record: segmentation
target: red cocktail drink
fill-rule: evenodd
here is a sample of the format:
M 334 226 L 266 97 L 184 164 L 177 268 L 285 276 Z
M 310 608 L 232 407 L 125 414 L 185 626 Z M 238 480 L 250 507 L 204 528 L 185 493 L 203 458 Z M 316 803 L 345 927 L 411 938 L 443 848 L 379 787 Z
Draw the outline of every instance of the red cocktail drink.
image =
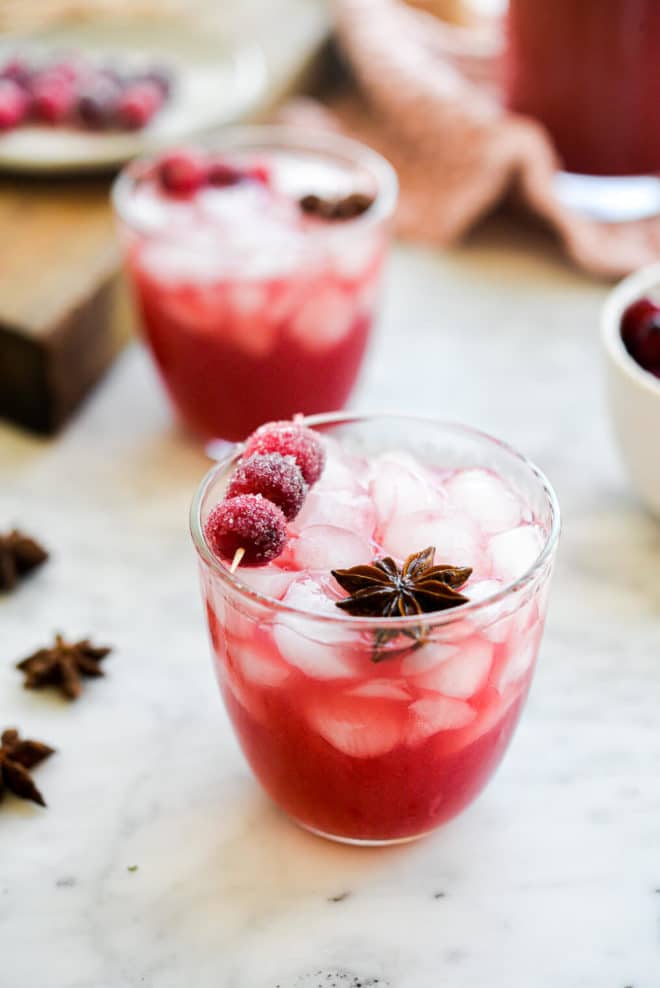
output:
M 246 757 L 265 790 L 294 820 L 322 835 L 350 842 L 384 843 L 421 836 L 460 812 L 476 797 L 495 770 L 509 742 L 528 691 L 545 618 L 547 593 L 558 528 L 557 506 L 549 486 L 535 469 L 506 446 L 470 430 L 413 419 L 346 417 L 317 423 L 327 456 L 324 472 L 308 492 L 302 510 L 288 525 L 285 550 L 265 566 L 239 569 L 233 574 L 214 554 L 204 533 L 210 513 L 223 494 L 236 459 L 220 464 L 205 481 L 193 506 L 192 528 L 201 563 L 203 592 L 217 674 L 228 711 Z M 395 617 L 356 616 L 338 608 L 347 591 L 331 573 L 389 556 L 396 565 L 432 545 L 436 564 L 472 569 L 460 593 L 468 599 L 449 610 Z
M 364 355 L 374 318 L 397 181 L 386 162 L 368 149 L 334 136 L 309 140 L 278 128 L 253 128 L 225 138 L 222 152 L 200 154 L 202 179 L 178 163 L 167 173 L 168 162 L 131 165 L 114 190 L 128 271 L 144 330 L 164 383 L 177 410 L 193 430 L 208 438 L 239 439 L 265 420 L 342 407 L 352 389 Z M 183 170 L 183 188 L 177 187 Z

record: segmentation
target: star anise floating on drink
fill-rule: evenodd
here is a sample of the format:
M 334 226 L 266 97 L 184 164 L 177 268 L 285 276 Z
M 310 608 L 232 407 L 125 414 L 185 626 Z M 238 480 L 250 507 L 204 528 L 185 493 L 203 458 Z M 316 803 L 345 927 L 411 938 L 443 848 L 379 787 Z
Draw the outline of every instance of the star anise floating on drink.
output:
M 313 194 L 304 195 L 299 201 L 300 209 L 308 215 L 312 215 L 329 221 L 353 219 L 361 215 L 369 209 L 373 203 L 373 198 L 366 194 L 357 192 L 340 198 L 326 198 Z
M 1 734 L 0 757 L 0 800 L 6 791 L 11 792 L 20 798 L 34 802 L 42 806 L 46 805 L 41 793 L 32 780 L 29 771 L 54 753 L 54 749 L 41 742 L 26 739 L 21 740 L 18 731 L 14 729 L 7 729 Z
M 70 644 L 58 633 L 52 647 L 40 649 L 18 663 L 17 668 L 25 673 L 25 689 L 39 689 L 50 686 L 56 686 L 67 699 L 74 700 L 79 696 L 82 688 L 81 677 L 99 677 L 104 675 L 100 662 L 112 651 L 110 647 L 96 647 L 87 639 Z
M 0 534 L 0 591 L 10 591 L 17 585 L 18 580 L 43 564 L 48 559 L 48 553 L 35 539 L 18 530 L 14 529 L 8 533 Z
M 395 618 L 442 611 L 467 603 L 468 598 L 459 592 L 472 573 L 471 567 L 457 567 L 447 564 L 433 565 L 435 547 L 431 546 L 424 550 L 410 555 L 401 567 L 390 557 L 376 559 L 372 563 L 355 566 L 349 569 L 333 570 L 332 575 L 349 596 L 336 602 L 337 606 L 353 616 Z M 398 630 L 382 628 L 377 631 L 373 661 L 378 662 L 394 653 L 383 650 L 383 646 L 399 634 Z M 414 639 L 417 647 L 425 641 L 425 630 L 422 626 L 404 630 L 404 634 Z

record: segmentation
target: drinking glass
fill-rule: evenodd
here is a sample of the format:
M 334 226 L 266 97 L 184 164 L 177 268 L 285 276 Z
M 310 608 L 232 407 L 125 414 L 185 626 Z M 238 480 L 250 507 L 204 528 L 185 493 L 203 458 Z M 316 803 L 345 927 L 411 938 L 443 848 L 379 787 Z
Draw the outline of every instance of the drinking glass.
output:
M 240 569 L 233 575 L 211 552 L 203 529 L 210 510 L 220 499 L 242 449 L 238 445 L 208 473 L 195 496 L 191 511 L 191 532 L 199 559 L 203 596 L 214 664 L 227 713 L 252 771 L 274 802 L 299 824 L 321 836 L 353 844 L 390 844 L 424 836 L 468 806 L 491 778 L 510 741 L 528 693 L 545 620 L 548 592 L 559 532 L 559 507 L 551 486 L 539 469 L 509 446 L 485 434 L 459 425 L 398 415 L 352 415 L 339 413 L 305 419 L 305 424 L 340 442 L 343 448 L 362 457 L 403 449 L 428 466 L 449 469 L 483 467 L 501 476 L 527 505 L 542 533 L 542 544 L 532 565 L 498 591 L 452 610 L 386 620 L 389 640 L 382 645 L 381 661 L 373 661 L 375 639 L 384 619 L 304 611 L 268 597 L 242 581 Z M 423 623 L 423 644 L 417 648 L 412 637 Z
M 153 158 L 130 163 L 112 190 L 127 271 L 146 338 L 171 400 L 186 424 L 206 439 L 237 440 L 265 421 L 342 407 L 349 396 L 364 356 L 376 311 L 397 191 L 396 173 L 380 155 L 360 144 L 334 134 L 309 135 L 288 127 L 237 127 L 205 145 L 237 167 L 272 169 L 300 192 L 314 193 L 335 176 L 350 191 L 357 190 L 372 197 L 371 206 L 359 216 L 335 221 L 278 225 L 277 217 L 240 208 L 249 182 L 237 189 L 209 189 L 187 201 L 163 195 L 162 202 L 145 204 L 139 193 L 153 171 Z M 251 183 L 255 197 L 261 193 L 257 183 Z

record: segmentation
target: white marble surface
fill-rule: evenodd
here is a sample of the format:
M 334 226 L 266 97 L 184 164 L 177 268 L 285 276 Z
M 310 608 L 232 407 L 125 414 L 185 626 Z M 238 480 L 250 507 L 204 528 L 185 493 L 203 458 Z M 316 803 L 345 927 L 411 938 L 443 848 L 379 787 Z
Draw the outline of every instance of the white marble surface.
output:
M 392 265 L 385 316 L 354 404 L 425 411 L 458 418 L 501 434 L 540 462 L 557 486 L 564 513 L 564 531 L 547 632 L 532 696 L 511 749 L 492 785 L 469 811 L 427 841 L 385 852 L 332 846 L 299 831 L 276 812 L 254 785 L 234 742 L 212 678 L 186 522 L 187 501 L 206 464 L 203 454 L 174 427 L 145 355 L 135 346 L 125 354 L 70 428 L 56 441 L 44 443 L 0 425 L 0 520 L 34 529 L 53 549 L 52 563 L 0 604 L 0 726 L 15 724 L 60 752 L 35 772 L 50 805 L 46 811 L 9 798 L 0 809 L 0 985 L 4 988 L 321 988 L 440 988 L 658 988 L 660 971 L 660 529 L 633 502 L 610 444 L 603 408 L 596 317 L 605 289 L 569 269 L 542 235 L 496 220 L 461 248 L 445 254 L 399 249 Z M 73 636 L 90 633 L 117 646 L 104 681 L 92 682 L 77 705 L 23 691 L 12 661 L 42 643 L 57 628 Z

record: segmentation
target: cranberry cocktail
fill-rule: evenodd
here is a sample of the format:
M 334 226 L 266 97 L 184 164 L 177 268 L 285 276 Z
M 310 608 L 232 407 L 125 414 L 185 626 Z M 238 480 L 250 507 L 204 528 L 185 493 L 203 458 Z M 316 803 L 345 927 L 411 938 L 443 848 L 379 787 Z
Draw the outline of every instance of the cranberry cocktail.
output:
M 206 478 L 192 508 L 192 531 L 200 557 L 204 599 L 217 673 L 227 710 L 253 772 L 277 804 L 302 825 L 323 835 L 350 842 L 383 843 L 422 836 L 462 810 L 483 789 L 506 749 L 528 691 L 545 618 L 547 593 L 558 531 L 557 502 L 542 475 L 509 448 L 481 434 L 457 426 L 395 417 L 352 418 L 337 416 L 310 420 L 313 430 L 299 422 L 267 424 Z
M 247 128 L 224 137 L 222 148 L 175 152 L 131 165 L 115 186 L 115 204 L 120 217 L 127 269 L 143 326 L 161 376 L 178 411 L 192 429 L 208 438 L 239 439 L 265 420 L 341 407 L 348 397 L 361 364 L 373 322 L 388 239 L 388 225 L 396 197 L 396 178 L 386 161 L 364 147 L 335 136 L 302 139 L 289 129 Z

